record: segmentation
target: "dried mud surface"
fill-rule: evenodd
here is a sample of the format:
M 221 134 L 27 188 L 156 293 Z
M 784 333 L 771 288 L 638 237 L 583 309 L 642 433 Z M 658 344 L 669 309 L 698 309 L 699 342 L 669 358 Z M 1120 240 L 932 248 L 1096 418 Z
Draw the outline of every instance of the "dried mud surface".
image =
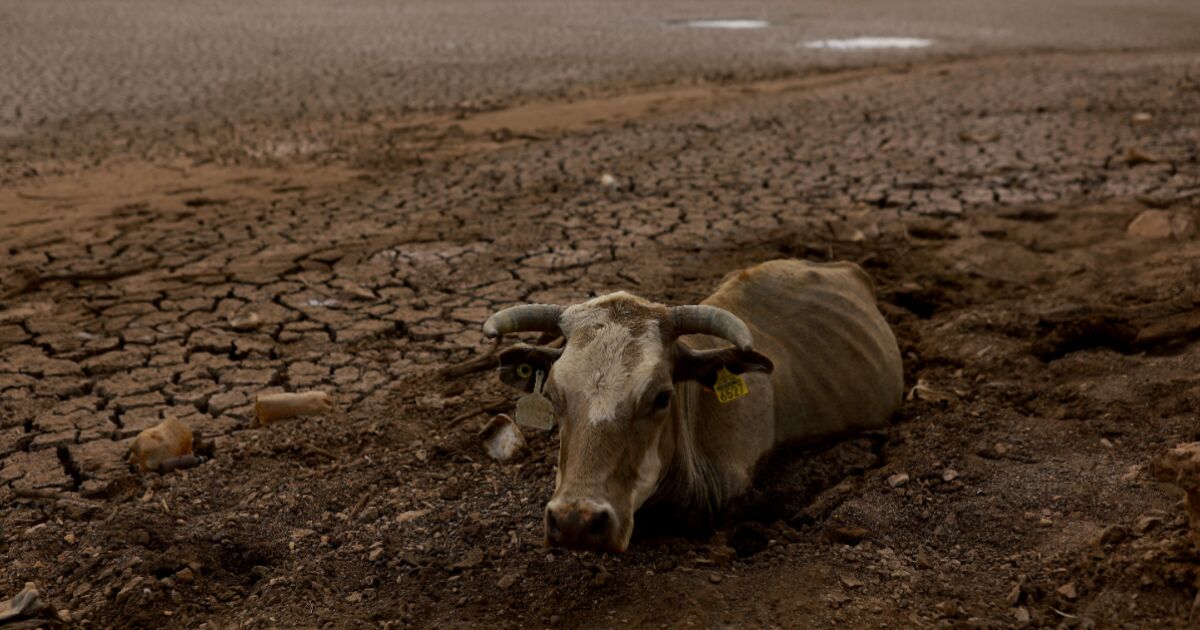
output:
M 712 86 L 711 92 L 526 104 L 524 109 L 358 126 L 317 121 L 288 128 L 288 150 L 231 155 L 181 133 L 172 152 L 57 165 L 0 189 L 6 207 L 0 251 L 0 595 L 35 580 L 61 619 L 38 624 L 92 627 L 582 627 L 586 626 L 963 627 L 1187 627 L 1196 622 L 1197 555 L 1188 545 L 1178 492 L 1153 481 L 1148 464 L 1168 446 L 1200 438 L 1200 289 L 1200 57 L 1191 52 L 1032 55 L 851 71 L 810 82 Z M 911 395 L 889 430 L 780 456 L 764 466 L 758 490 L 712 531 L 680 532 L 669 515 L 642 514 L 632 548 L 618 557 L 545 549 L 539 516 L 553 484 L 554 436 L 531 434 L 529 456 L 505 466 L 486 458 L 475 434 L 494 412 L 510 410 L 516 398 L 488 372 L 445 373 L 487 350 L 479 326 L 492 310 L 522 301 L 573 301 L 621 288 L 670 303 L 696 302 L 730 269 L 782 256 L 858 260 L 875 278 L 881 304 L 901 343 Z M 164 476 L 135 476 L 123 461 L 130 438 L 168 415 L 180 416 L 202 435 L 200 467 Z M 309 389 L 333 393 L 336 411 L 255 428 L 249 422 L 255 393 Z M 1157 238 L 1128 233 L 1130 223 L 1148 209 L 1176 230 Z M 245 141 L 271 147 L 280 137 L 264 132 Z M 334 151 L 291 150 L 315 138 Z

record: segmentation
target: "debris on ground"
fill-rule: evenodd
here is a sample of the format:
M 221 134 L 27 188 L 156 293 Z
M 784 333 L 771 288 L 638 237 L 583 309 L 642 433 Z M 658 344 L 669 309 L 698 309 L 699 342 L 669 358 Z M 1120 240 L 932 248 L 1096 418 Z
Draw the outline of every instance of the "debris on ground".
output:
M 1190 218 L 1183 214 L 1162 210 L 1151 209 L 1144 211 L 1135 217 L 1128 227 L 1127 232 L 1131 235 L 1148 239 L 1183 238 L 1189 236 L 1192 232 L 1194 227 Z
M 5 602 L 0 603 L 0 624 L 37 614 L 44 608 L 40 593 L 33 582 L 26 582 L 23 590 Z
M 506 463 L 515 459 L 527 451 L 527 443 L 519 427 L 508 414 L 498 414 L 480 430 L 479 437 L 487 454 L 493 459 L 499 462 Z
M 302 415 L 325 413 L 332 409 L 331 396 L 325 391 L 308 391 L 297 393 L 287 393 L 261 394 L 256 397 L 254 405 L 255 415 L 259 423 L 265 424 L 270 422 Z
M 1156 478 L 1160 481 L 1171 483 L 1184 491 L 1184 505 L 1189 519 L 1191 540 L 1200 551 L 1200 441 L 1177 445 L 1154 461 L 1154 471 Z M 1150 522 L 1145 523 L 1146 530 L 1153 526 Z
M 142 431 L 134 440 L 130 448 L 129 463 L 138 465 L 140 472 L 158 471 L 165 472 L 163 464 L 191 453 L 193 445 L 193 434 L 191 429 L 179 419 L 172 416 L 153 427 Z M 172 469 L 182 467 L 180 461 L 172 461 Z

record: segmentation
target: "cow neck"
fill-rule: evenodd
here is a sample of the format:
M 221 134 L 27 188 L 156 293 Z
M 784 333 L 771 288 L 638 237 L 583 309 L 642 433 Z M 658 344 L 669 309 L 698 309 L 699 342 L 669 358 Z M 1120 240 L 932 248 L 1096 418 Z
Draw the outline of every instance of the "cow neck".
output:
M 681 509 L 687 514 L 695 516 L 701 521 L 707 522 L 717 515 L 724 501 L 724 483 L 703 447 L 697 432 L 697 413 L 703 413 L 702 395 L 711 395 L 695 382 L 682 382 L 675 385 L 676 394 L 673 398 L 669 429 L 660 437 L 670 445 L 666 452 L 660 450 L 664 457 L 663 468 L 664 472 L 657 491 L 648 503 L 665 503 Z

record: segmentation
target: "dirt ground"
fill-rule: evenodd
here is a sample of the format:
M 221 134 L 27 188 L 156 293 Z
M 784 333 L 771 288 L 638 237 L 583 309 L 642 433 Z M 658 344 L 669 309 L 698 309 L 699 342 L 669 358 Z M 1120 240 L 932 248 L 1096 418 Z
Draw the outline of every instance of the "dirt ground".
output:
M 478 112 L 434 113 L 367 122 L 314 119 L 202 138 L 177 129 L 171 153 L 142 148 L 135 135 L 104 139 L 103 150 L 37 151 L 3 162 L 0 228 L 0 597 L 36 581 L 51 609 L 28 627 L 266 628 L 271 627 L 1194 627 L 1200 559 L 1187 543 L 1178 490 L 1152 481 L 1148 464 L 1170 445 L 1200 439 L 1200 115 L 1200 55 L 1188 51 L 1004 55 L 682 87 L 648 88 Z M 529 456 L 502 466 L 484 455 L 476 432 L 495 413 L 510 410 L 517 398 L 488 371 L 450 370 L 488 350 L 479 326 L 493 310 L 523 301 L 571 302 L 621 288 L 672 304 L 697 302 L 731 269 L 778 257 L 856 260 L 869 271 L 903 350 L 909 395 L 890 430 L 780 455 L 764 465 L 757 489 L 712 531 L 680 531 L 672 514 L 642 514 L 631 550 L 617 557 L 546 549 L 540 525 L 557 454 L 554 435 L 531 434 Z M 123 462 L 130 438 L 172 414 L 201 433 L 202 466 L 168 475 L 135 475 Z M 333 393 L 335 412 L 254 428 L 250 403 L 258 392 L 309 389 Z

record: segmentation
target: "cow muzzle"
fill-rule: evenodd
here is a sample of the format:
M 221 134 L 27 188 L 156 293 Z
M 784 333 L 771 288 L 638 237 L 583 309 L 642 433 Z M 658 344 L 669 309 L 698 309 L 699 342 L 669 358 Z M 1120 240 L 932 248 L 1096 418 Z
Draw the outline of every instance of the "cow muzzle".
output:
M 547 506 L 545 516 L 545 526 L 546 542 L 548 546 L 591 551 L 623 551 L 623 547 L 617 539 L 618 524 L 615 510 L 608 503 L 589 500 L 581 500 L 569 501 L 554 499 Z

